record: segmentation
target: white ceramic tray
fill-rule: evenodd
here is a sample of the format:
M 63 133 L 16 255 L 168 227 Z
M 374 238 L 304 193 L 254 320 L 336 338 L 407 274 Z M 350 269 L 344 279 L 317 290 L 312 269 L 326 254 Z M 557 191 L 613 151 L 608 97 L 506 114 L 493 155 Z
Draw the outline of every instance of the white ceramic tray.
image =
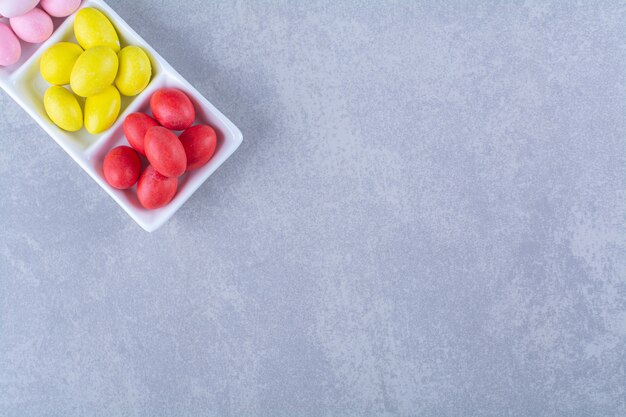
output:
M 80 8 L 90 7 L 98 9 L 109 18 L 117 30 L 122 46 L 135 45 L 143 47 L 152 60 L 153 70 L 151 82 L 143 92 L 134 97 L 123 97 L 120 115 L 115 124 L 107 131 L 96 135 L 89 134 L 84 128 L 77 132 L 67 132 L 59 128 L 50 121 L 43 107 L 43 94 L 49 86 L 40 75 L 39 68 L 40 56 L 52 45 L 61 41 L 76 42 L 73 27 L 75 14 L 63 19 L 53 19 L 55 31 L 47 41 L 38 45 L 29 45 L 22 41 L 22 57 L 16 65 L 0 68 L 0 85 L 94 180 L 144 229 L 149 232 L 156 230 L 168 220 L 190 197 L 211 174 L 232 155 L 242 142 L 242 132 L 179 74 L 116 13 L 103 0 L 84 0 Z M 167 206 L 156 210 L 146 210 L 139 204 L 135 188 L 128 190 L 117 190 L 108 185 L 103 176 L 102 165 L 105 154 L 116 145 L 128 145 L 121 125 L 128 114 L 139 111 L 151 114 L 149 103 L 152 93 L 161 87 L 175 87 L 183 91 L 191 98 L 196 110 L 196 124 L 201 123 L 211 125 L 217 133 L 217 146 L 215 154 L 206 165 L 179 178 L 177 194 Z

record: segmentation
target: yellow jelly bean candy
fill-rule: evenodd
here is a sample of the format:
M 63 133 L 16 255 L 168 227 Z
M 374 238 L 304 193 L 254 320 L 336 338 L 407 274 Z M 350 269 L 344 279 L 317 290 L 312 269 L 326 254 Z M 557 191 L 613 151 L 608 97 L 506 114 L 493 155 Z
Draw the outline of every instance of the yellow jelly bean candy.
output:
M 82 129 L 83 117 L 81 107 L 76 97 L 71 92 L 64 88 L 59 86 L 52 86 L 44 93 L 44 107 L 46 112 L 52 121 L 59 127 L 67 131 L 74 132 Z
M 119 63 L 119 69 L 115 83 L 122 95 L 127 96 L 135 96 L 145 89 L 150 81 L 152 73 L 152 69 L 150 60 L 147 54 L 140 48 L 136 46 L 127 46 L 118 53 Z
M 113 86 L 109 86 L 102 92 L 96 95 L 87 98 L 85 104 L 85 127 L 88 132 L 92 134 L 100 133 L 110 128 L 115 122 L 119 114 L 121 106 L 121 96 L 117 89 Z
M 60 42 L 49 48 L 42 56 L 40 63 L 40 71 L 43 78 L 52 85 L 64 85 L 70 83 L 70 76 L 75 63 L 79 56 L 83 53 L 83 49 L 76 44 L 68 42 Z
M 74 25 L 74 32 L 79 44 L 85 49 L 89 49 L 98 46 L 108 46 L 117 53 L 120 49 L 120 42 L 116 31 L 109 19 L 103 13 L 96 9 L 92 8 L 84 8 L 76 14 Z
M 78 95 L 82 97 L 88 97 L 100 93 L 112 84 L 117 74 L 118 68 L 118 58 L 115 52 L 111 48 L 103 46 L 99 46 L 87 50 L 81 54 L 75 64 L 70 77 L 70 82 L 72 90 Z

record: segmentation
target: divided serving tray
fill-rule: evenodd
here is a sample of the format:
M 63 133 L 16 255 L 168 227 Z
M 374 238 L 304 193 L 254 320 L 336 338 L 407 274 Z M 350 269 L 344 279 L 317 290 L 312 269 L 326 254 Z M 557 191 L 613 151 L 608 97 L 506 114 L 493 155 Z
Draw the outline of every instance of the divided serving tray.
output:
M 190 197 L 212 173 L 232 155 L 242 142 L 242 132 L 180 75 L 116 13 L 102 0 L 84 0 L 80 8 L 90 7 L 98 9 L 111 21 L 118 33 L 122 46 L 135 45 L 142 47 L 152 61 L 152 78 L 147 88 L 135 97 L 122 97 L 122 103 L 119 117 L 113 126 L 105 132 L 95 135 L 89 134 L 84 127 L 79 132 L 67 132 L 57 127 L 48 117 L 43 106 L 43 94 L 49 86 L 40 75 L 39 66 L 41 55 L 53 44 L 64 41 L 75 42 L 73 26 L 75 13 L 65 18 L 53 18 L 54 32 L 48 40 L 38 45 L 22 43 L 22 58 L 14 66 L 0 67 L 0 85 L 44 130 L 66 152 L 146 231 L 151 232 L 163 225 Z M 217 148 L 211 160 L 205 165 L 180 177 L 176 196 L 168 205 L 156 210 L 146 210 L 139 204 L 134 187 L 129 190 L 118 190 L 110 186 L 104 179 L 102 165 L 106 153 L 115 146 L 128 144 L 124 135 L 122 124 L 128 114 L 139 111 L 151 114 L 149 103 L 151 95 L 161 87 L 175 87 L 185 92 L 191 98 L 196 110 L 196 124 L 207 124 L 213 127 L 217 134 Z

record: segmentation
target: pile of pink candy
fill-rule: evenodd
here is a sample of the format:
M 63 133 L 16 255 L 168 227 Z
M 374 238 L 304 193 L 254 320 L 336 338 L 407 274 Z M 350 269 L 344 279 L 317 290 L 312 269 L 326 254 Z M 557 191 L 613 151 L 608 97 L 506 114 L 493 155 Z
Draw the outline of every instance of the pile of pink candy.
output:
M 9 66 L 18 62 L 22 52 L 20 40 L 29 43 L 37 44 L 46 41 L 53 32 L 53 22 L 51 17 L 65 17 L 75 12 L 80 6 L 82 0 L 0 0 L 0 17 L 5 17 L 9 19 L 9 25 L 0 22 L 0 66 Z

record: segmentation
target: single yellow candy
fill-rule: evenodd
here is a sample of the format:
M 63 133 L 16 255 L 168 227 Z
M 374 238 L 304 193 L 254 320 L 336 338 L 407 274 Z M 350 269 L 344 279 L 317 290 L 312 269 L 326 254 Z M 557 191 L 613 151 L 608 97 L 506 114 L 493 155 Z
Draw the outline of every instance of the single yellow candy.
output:
M 96 9 L 92 8 L 84 8 L 76 14 L 74 24 L 74 32 L 79 44 L 85 49 L 89 49 L 98 46 L 108 46 L 117 53 L 120 49 L 120 42 L 116 31 L 111 22 L 103 13 Z
M 70 78 L 71 89 L 78 95 L 82 97 L 88 97 L 100 93 L 113 83 L 117 74 L 118 68 L 118 58 L 115 52 L 111 48 L 104 46 L 99 46 L 87 50 L 80 55 L 73 68 Z
M 70 83 L 70 76 L 75 63 L 80 55 L 83 53 L 83 50 L 79 45 L 68 42 L 61 42 L 52 46 L 42 55 L 40 63 L 40 71 L 43 78 L 52 85 L 64 85 Z
M 110 128 L 115 122 L 119 114 L 121 106 L 121 99 L 120 94 L 114 86 L 109 86 L 102 92 L 96 95 L 87 98 L 85 104 L 85 127 L 88 132 L 92 134 L 100 133 Z
M 52 86 L 44 93 L 44 107 L 52 122 L 62 129 L 72 132 L 78 131 L 82 128 L 83 120 L 83 114 L 79 103 L 76 97 L 69 91 L 63 87 L 57 86 Z
M 127 96 L 135 96 L 145 89 L 150 81 L 152 73 L 152 69 L 150 60 L 147 54 L 140 48 L 136 46 L 127 46 L 118 53 L 119 63 L 119 69 L 115 83 L 122 95 Z

